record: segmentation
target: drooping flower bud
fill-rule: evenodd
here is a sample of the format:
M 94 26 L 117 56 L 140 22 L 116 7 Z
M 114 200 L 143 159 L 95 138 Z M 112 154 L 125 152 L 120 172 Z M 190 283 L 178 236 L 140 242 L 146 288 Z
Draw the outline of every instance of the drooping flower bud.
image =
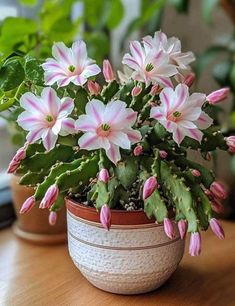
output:
M 7 169 L 7 173 L 13 173 L 17 170 L 20 165 L 20 161 L 13 160 L 15 159 L 13 158 L 9 164 Z
M 219 199 L 226 199 L 227 197 L 227 192 L 223 184 L 222 184 L 218 182 L 214 181 L 210 186 L 210 191 L 212 192 L 213 196 Z
M 143 150 L 143 147 L 139 144 L 134 148 L 133 152 L 134 156 L 138 156 L 142 154 Z
M 189 73 L 184 79 L 182 83 L 188 86 L 189 87 L 191 87 L 195 79 L 195 74 L 193 73 Z
M 100 94 L 101 90 L 101 89 L 100 85 L 96 82 L 94 82 L 90 80 L 89 79 L 87 83 L 88 89 L 91 95 L 95 95 L 96 96 Z
M 113 82 L 111 81 L 115 80 L 115 76 L 113 70 L 113 69 L 109 61 L 110 60 L 104 60 L 103 63 L 103 74 L 106 82 Z
M 211 219 L 210 219 L 209 223 L 211 228 L 214 233 L 218 238 L 223 239 L 225 238 L 224 231 L 217 219 L 213 218 Z
M 137 86 L 136 86 L 132 89 L 131 94 L 134 98 L 135 97 L 139 95 L 142 91 L 142 88 Z
M 110 178 L 109 173 L 107 169 L 104 168 L 100 170 L 99 175 L 98 177 L 99 181 L 104 181 L 102 182 L 107 183 L 109 179 Z
M 53 226 L 56 224 L 57 218 L 57 213 L 53 211 L 52 210 L 49 214 L 49 216 L 48 220 L 50 225 Z
M 212 210 L 218 214 L 220 214 L 224 212 L 224 207 L 216 198 L 212 198 L 214 199 L 211 199 L 211 206 Z
M 106 204 L 105 204 L 101 207 L 100 216 L 100 221 L 104 228 L 108 230 L 110 229 L 111 225 L 111 211 L 108 205 Z
M 150 95 L 153 96 L 154 96 L 160 93 L 162 89 L 162 87 L 160 85 L 156 84 L 157 85 L 153 85 L 150 91 Z
M 151 194 L 155 191 L 154 190 L 158 188 L 158 185 L 156 177 L 152 176 L 146 180 L 144 184 L 143 191 L 143 200 L 146 200 L 149 196 L 150 198 Z
M 164 218 L 164 230 L 167 236 L 171 239 L 173 239 L 175 237 L 175 233 L 174 228 L 172 221 L 168 218 Z
M 9 164 L 7 171 L 7 173 L 13 173 L 17 170 L 20 165 L 21 160 L 25 159 L 26 155 L 26 150 L 28 146 L 28 145 L 27 141 L 24 146 L 18 149 L 16 153 Z
M 163 159 L 167 158 L 168 154 L 166 151 L 162 150 L 160 150 L 159 153 L 160 157 Z
M 187 221 L 182 219 L 182 221 L 181 219 L 178 223 L 178 227 L 181 239 L 183 240 L 185 238 L 187 230 Z
M 196 256 L 200 255 L 201 251 L 201 236 L 199 232 L 195 232 L 191 234 L 189 248 L 189 254 L 192 256 Z
M 235 136 L 230 136 L 226 138 L 225 138 L 227 146 L 229 147 L 228 151 L 232 153 L 235 153 Z
M 215 91 L 208 95 L 207 98 L 206 98 L 209 103 L 210 104 L 214 105 L 226 99 L 227 98 L 230 91 L 231 90 L 227 87 L 228 88 L 223 88 Z
M 29 212 L 34 206 L 36 202 L 35 199 L 35 198 L 36 197 L 32 196 L 27 199 L 26 200 L 23 204 L 20 210 L 20 214 L 24 214 Z
M 52 205 L 57 199 L 59 194 L 59 190 L 57 185 L 55 184 L 53 185 L 51 185 L 47 190 L 40 204 L 39 208 L 45 209 L 46 208 L 50 208 Z
M 194 177 L 200 177 L 201 175 L 200 171 L 196 169 L 192 169 L 191 172 Z

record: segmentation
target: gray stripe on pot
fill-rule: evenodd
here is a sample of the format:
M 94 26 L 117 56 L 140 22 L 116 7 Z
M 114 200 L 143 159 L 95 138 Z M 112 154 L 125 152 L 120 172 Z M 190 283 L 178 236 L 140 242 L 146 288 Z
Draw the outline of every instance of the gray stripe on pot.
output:
M 112 250 L 129 251 L 142 250 L 158 248 L 166 246 L 176 242 L 181 239 L 179 237 L 173 240 L 171 240 L 167 242 L 155 245 L 146 246 L 142 247 L 113 247 L 100 245 L 91 243 L 83 240 L 75 236 L 69 231 L 68 232 L 69 236 L 70 236 L 81 243 L 84 244 L 88 245 L 95 248 L 106 249 Z

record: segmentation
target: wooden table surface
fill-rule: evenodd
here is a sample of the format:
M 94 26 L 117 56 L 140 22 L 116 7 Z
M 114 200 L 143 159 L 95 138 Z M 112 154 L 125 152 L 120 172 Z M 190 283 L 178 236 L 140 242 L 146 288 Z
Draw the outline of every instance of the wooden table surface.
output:
M 168 281 L 160 289 L 148 294 L 129 296 L 120 296 L 104 292 L 90 285 L 75 267 L 70 259 L 66 245 L 54 246 L 35 246 L 15 238 L 10 228 L 0 231 L 0 306 L 58 306 L 62 305 L 69 306 L 143 306 L 147 305 L 194 306 L 210 305 L 217 306 L 235 306 L 235 222 L 224 221 L 223 223 L 226 234 L 226 239 L 221 241 L 210 232 L 203 234 L 203 254 L 199 257 L 191 257 L 186 253 L 178 269 Z

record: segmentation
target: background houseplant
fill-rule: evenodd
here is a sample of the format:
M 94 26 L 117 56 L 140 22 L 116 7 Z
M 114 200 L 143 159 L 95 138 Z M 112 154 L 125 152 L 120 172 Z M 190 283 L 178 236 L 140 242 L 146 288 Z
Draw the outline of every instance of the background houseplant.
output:
M 167 37 L 163 32 L 156 32 L 154 37 L 146 36 L 142 43 L 135 41 L 130 44 L 131 54 L 126 54 L 123 59 L 123 64 L 129 66 L 131 73 L 126 83 L 126 78 L 122 78 L 122 85 L 118 83 L 109 61 L 105 60 L 103 64 L 103 73 L 106 83 L 105 87 L 91 79 L 102 71 L 88 56 L 85 43 L 77 40 L 69 50 L 62 42 L 54 44 L 52 51 L 53 57 L 48 59 L 42 65 L 44 70 L 45 84 L 53 87 L 35 87 L 34 91 L 25 93 L 20 97 L 20 105 L 24 110 L 17 119 L 19 125 L 28 132 L 26 144 L 17 153 L 10 164 L 8 170 L 22 175 L 20 183 L 26 185 L 30 184 L 36 187 L 35 194 L 26 200 L 21 209 L 21 214 L 31 210 L 36 201 L 40 201 L 40 208 L 50 210 L 49 223 L 55 224 L 57 216 L 56 212 L 64 205 L 64 197 L 77 199 L 70 205 L 71 200 L 67 200 L 70 213 L 75 213 L 77 207 L 90 211 L 95 217 L 96 223 L 99 215 L 91 205 L 100 211 L 100 221 L 106 229 L 110 229 L 112 217 L 116 214 L 115 210 L 137 211 L 142 215 L 146 214 L 152 220 L 141 222 L 154 228 L 152 235 L 157 227 L 154 222 L 162 223 L 161 232 L 176 243 L 180 235 L 183 240 L 187 229 L 191 234 L 190 245 L 190 255 L 200 255 L 201 247 L 200 230 L 206 230 L 209 225 L 219 238 L 224 238 L 223 230 L 216 219 L 212 217 L 212 211 L 218 211 L 221 206 L 218 200 L 226 198 L 226 192 L 223 186 L 215 180 L 213 173 L 199 164 L 187 159 L 187 147 L 200 151 L 204 157 L 217 148 L 234 152 L 234 137 L 224 138 L 218 127 L 214 126 L 212 117 L 216 110 L 216 103 L 226 98 L 228 92 L 225 88 L 207 96 L 199 93 L 189 94 L 189 88 L 193 80 L 189 65 L 194 59 L 192 52 L 182 53 L 179 39 Z M 182 255 L 182 242 L 177 245 L 177 258 L 161 280 L 155 281 L 160 271 L 154 271 L 154 282 L 138 292 L 143 292 L 158 287 L 175 269 Z M 75 240 L 70 240 L 70 252 L 73 257 L 83 249 L 75 247 L 75 241 L 81 239 L 75 232 L 79 225 L 70 221 L 69 230 Z M 179 234 L 170 218 L 172 213 L 178 225 Z M 93 220 L 78 215 L 78 221 L 85 218 L 88 224 Z M 109 255 L 103 254 L 102 260 L 109 260 Z M 113 227 L 124 223 L 118 219 Z M 108 240 L 108 233 L 101 231 Z M 137 272 L 136 276 L 141 278 L 142 274 Z M 102 288 L 96 282 L 92 277 L 92 282 Z M 121 273 L 125 284 L 125 274 Z M 89 232 L 85 231 L 86 235 L 90 236 Z M 124 292 L 122 287 L 119 292 Z M 137 287 L 132 292 L 137 292 Z

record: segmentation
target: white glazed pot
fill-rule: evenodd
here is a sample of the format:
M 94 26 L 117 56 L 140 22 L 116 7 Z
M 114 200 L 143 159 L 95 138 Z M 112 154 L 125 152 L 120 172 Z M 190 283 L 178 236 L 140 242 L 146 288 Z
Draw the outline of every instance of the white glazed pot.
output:
M 184 242 L 180 239 L 178 231 L 174 240 L 171 240 L 166 236 L 162 225 L 157 225 L 153 221 L 148 219 L 143 212 L 139 212 L 112 211 L 112 225 L 110 231 L 105 230 L 101 225 L 99 221 L 99 216 L 95 209 L 81 205 L 69 199 L 66 200 L 67 208 L 68 240 L 69 252 L 74 263 L 83 275 L 95 286 L 106 291 L 119 294 L 137 294 L 151 291 L 161 286 L 172 274 L 176 269 L 183 256 L 184 250 Z M 123 224 L 129 218 L 129 225 Z

